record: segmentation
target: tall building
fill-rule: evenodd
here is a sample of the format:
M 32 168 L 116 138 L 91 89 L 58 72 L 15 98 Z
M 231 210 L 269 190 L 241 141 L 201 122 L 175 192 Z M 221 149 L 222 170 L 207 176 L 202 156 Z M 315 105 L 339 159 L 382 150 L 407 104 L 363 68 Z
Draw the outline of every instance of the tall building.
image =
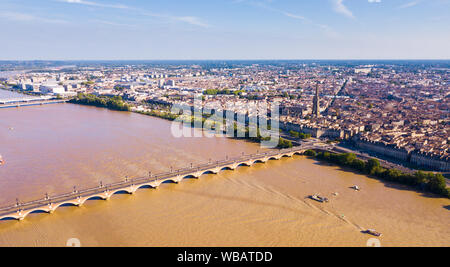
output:
M 320 117 L 320 104 L 319 87 L 319 82 L 317 82 L 316 87 L 316 92 L 313 101 L 313 116 L 318 117 Z

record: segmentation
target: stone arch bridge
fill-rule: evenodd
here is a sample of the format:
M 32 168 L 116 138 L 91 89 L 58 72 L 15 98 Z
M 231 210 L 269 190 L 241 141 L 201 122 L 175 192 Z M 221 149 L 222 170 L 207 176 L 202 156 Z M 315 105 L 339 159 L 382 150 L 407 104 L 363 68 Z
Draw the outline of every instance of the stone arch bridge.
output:
M 0 220 L 24 220 L 29 214 L 36 213 L 52 213 L 62 206 L 74 206 L 81 207 L 86 201 L 93 200 L 109 200 L 114 194 L 123 193 L 133 194 L 138 190 L 142 188 L 157 188 L 162 184 L 168 182 L 178 183 L 187 178 L 198 178 L 205 174 L 217 174 L 223 170 L 234 170 L 241 166 L 251 166 L 256 163 L 265 163 L 270 160 L 278 160 L 284 157 L 292 157 L 295 155 L 301 155 L 309 148 L 301 147 L 297 147 L 292 149 L 271 151 L 269 152 L 242 156 L 242 157 L 213 162 L 206 164 L 164 173 L 147 177 L 134 179 L 107 185 L 70 193 L 33 201 L 26 203 L 18 203 L 0 209 Z

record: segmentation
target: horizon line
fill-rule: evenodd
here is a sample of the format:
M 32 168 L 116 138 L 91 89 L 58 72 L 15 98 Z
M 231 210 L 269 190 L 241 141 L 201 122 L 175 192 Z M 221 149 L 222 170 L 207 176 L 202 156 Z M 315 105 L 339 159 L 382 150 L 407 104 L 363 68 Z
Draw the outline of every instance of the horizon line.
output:
M 352 58 L 344 59 L 329 59 L 325 58 L 319 59 L 279 59 L 273 58 L 275 59 L 0 59 L 0 62 L 11 61 L 21 62 L 40 61 L 59 61 L 63 62 L 72 61 L 386 61 L 390 60 L 407 61 L 450 61 L 450 58 L 446 59 L 444 58 L 440 59 L 430 58 L 413 58 L 409 59 L 403 58 L 394 58 L 376 59 L 366 58 L 356 59 Z

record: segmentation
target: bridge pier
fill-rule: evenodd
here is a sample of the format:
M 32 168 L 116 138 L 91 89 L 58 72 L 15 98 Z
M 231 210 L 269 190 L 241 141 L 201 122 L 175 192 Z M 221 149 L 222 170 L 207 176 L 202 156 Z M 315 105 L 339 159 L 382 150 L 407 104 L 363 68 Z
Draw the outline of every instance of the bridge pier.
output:
M 135 193 L 137 190 L 137 186 L 132 186 L 128 188 L 127 192 L 131 195 L 135 194 Z
M 213 169 L 207 171 L 210 172 L 214 174 L 218 174 L 220 172 L 220 168 L 217 168 Z
M 157 181 L 153 182 L 151 186 L 156 189 L 160 188 L 159 187 L 162 183 L 162 181 Z
M 249 167 L 250 167 L 255 163 L 252 161 L 247 161 L 247 162 L 240 164 L 242 165 L 243 164 Z
M 111 197 L 113 194 L 109 192 L 105 192 L 102 196 L 99 197 L 106 201 L 109 201 Z
M 81 200 L 83 199 L 80 197 L 78 197 L 75 203 L 69 203 L 75 205 L 77 207 L 82 207 L 84 203 L 85 200 Z
M 180 176 L 178 176 L 173 180 L 176 184 L 180 183 L 183 179 L 185 177 L 178 175 Z
M 22 214 L 22 211 L 19 211 L 17 212 L 18 216 L 16 216 L 16 220 L 19 221 L 19 222 L 24 220 L 26 216 L 27 215 Z

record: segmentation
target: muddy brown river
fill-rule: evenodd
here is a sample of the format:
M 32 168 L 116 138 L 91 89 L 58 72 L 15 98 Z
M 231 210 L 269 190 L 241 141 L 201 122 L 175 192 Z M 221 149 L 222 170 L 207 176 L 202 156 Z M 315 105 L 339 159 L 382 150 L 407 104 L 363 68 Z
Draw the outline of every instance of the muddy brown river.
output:
M 23 221 L 0 221 L 0 246 L 64 246 L 69 238 L 78 238 L 83 246 L 365 246 L 370 236 L 360 233 L 364 229 L 372 228 L 384 233 L 380 240 L 382 246 L 450 246 L 450 200 L 412 191 L 405 187 L 379 181 L 333 166 L 329 166 L 300 156 L 247 167 L 241 167 L 234 171 L 224 171 L 217 175 L 205 175 L 198 179 L 187 179 L 179 184 L 163 184 L 159 189 L 141 189 L 134 195 L 115 195 L 108 201 L 89 201 L 82 207 L 62 207 L 53 214 L 32 214 Z M 0 153 L 7 163 L 0 167 L 0 206 L 14 204 L 16 200 L 26 201 L 72 191 L 74 186 L 80 189 L 118 181 L 133 177 L 146 176 L 150 170 L 155 173 L 207 162 L 259 151 L 259 146 L 253 143 L 223 138 L 175 138 L 170 134 L 171 122 L 138 114 L 117 112 L 104 109 L 66 104 L 3 109 L 0 113 Z M 330 198 L 330 203 L 322 204 L 305 198 L 316 192 Z M 356 184 L 363 190 L 356 192 L 348 188 Z

